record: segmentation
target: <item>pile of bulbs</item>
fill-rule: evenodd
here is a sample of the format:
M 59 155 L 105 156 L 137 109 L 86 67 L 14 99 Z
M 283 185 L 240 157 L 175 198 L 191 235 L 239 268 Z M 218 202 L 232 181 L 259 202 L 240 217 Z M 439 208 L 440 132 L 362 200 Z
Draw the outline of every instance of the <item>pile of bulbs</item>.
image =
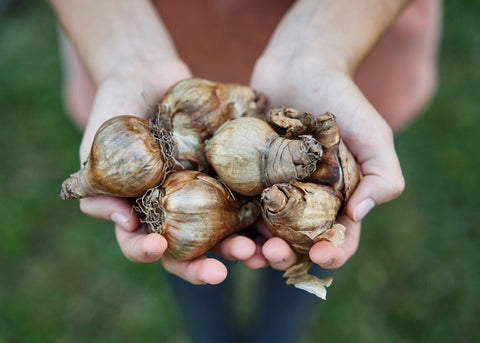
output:
M 266 113 L 264 97 L 249 87 L 236 84 L 215 83 L 204 79 L 193 78 L 178 82 L 167 91 L 154 114 L 147 120 L 134 116 L 116 116 L 107 121 L 97 130 L 89 156 L 80 169 L 63 182 L 60 197 L 64 199 L 79 199 L 97 195 L 110 195 L 132 199 L 136 210 L 150 232 L 160 233 L 167 239 L 168 247 L 164 253 L 178 260 L 188 260 L 200 256 L 226 237 L 249 227 L 261 216 L 274 236 L 282 237 L 301 256 L 300 261 L 285 272 L 286 282 L 325 299 L 326 289 L 333 279 L 320 279 L 307 273 L 312 264 L 308 256 L 309 248 L 318 240 L 328 240 L 337 245 L 343 244 L 345 227 L 336 221 L 360 179 L 359 169 L 355 159 L 343 143 L 338 132 L 334 115 L 327 113 L 317 116 L 290 108 L 272 109 Z

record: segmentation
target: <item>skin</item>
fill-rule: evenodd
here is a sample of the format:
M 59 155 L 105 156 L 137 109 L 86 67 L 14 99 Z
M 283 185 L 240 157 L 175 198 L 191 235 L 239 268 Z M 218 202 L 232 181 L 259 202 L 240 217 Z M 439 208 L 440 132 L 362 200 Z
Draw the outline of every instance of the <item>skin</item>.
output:
M 115 115 L 130 114 L 147 117 L 148 105 L 158 101 L 169 86 L 182 79 L 195 75 L 219 81 L 248 83 L 267 96 L 272 106 L 288 106 L 315 113 L 331 112 L 336 114 L 341 135 L 361 165 L 364 177 L 347 205 L 346 215 L 338 220 L 347 227 L 345 244 L 338 248 L 327 242 L 318 242 L 311 249 L 310 258 L 324 268 L 339 268 L 357 251 L 360 235 L 360 221 L 373 207 L 393 199 L 403 191 L 404 181 L 393 143 L 393 131 L 401 129 L 411 120 L 426 101 L 434 86 L 434 62 L 438 29 L 438 0 L 414 0 L 404 11 L 407 1 L 393 1 L 369 0 L 358 2 L 343 0 L 300 0 L 290 7 L 292 1 L 229 1 L 218 3 L 214 0 L 177 2 L 157 1 L 155 5 L 146 0 L 50 0 L 66 34 L 62 39 L 67 72 L 65 86 L 66 104 L 78 126 L 85 130 L 80 150 L 80 161 L 86 160 L 96 130 L 102 122 Z M 194 284 L 214 284 L 224 281 L 228 270 L 219 260 L 203 257 L 187 262 L 180 262 L 162 256 L 168 244 L 160 234 L 143 234 L 136 216 L 127 202 L 119 198 L 100 196 L 81 200 L 81 210 L 88 215 L 113 221 L 119 246 L 128 259 L 142 263 L 153 262 L 161 259 L 166 270 Z M 242 260 L 249 268 L 258 268 L 268 265 L 283 270 L 297 262 L 297 256 L 283 240 L 271 236 L 262 222 L 255 225 L 263 237 L 256 240 L 237 235 L 227 238 L 214 249 L 217 253 L 230 260 Z M 196 54 L 185 41 L 213 41 L 197 36 L 208 35 L 216 27 L 213 54 Z M 204 31 L 184 20 L 180 30 L 175 14 L 198 19 L 198 13 L 205 13 Z M 170 36 L 169 30 L 178 44 L 178 52 Z M 168 13 L 163 22 L 156 14 Z M 219 72 L 219 62 L 229 66 Z M 235 48 L 241 42 L 246 42 L 241 50 Z M 248 30 L 261 33 L 253 35 Z M 225 49 L 215 50 L 216 45 Z

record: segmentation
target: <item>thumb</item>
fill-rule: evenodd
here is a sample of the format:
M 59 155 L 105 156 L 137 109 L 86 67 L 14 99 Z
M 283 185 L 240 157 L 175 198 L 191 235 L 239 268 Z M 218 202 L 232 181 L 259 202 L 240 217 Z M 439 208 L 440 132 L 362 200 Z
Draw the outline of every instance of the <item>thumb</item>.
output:
M 403 191 L 405 187 L 405 182 L 397 156 L 392 143 L 377 150 L 379 154 L 375 155 L 361 163 L 361 168 L 363 176 L 358 185 L 355 191 L 349 200 L 346 209 L 346 215 L 356 222 L 362 220 L 374 207 L 398 197 Z
M 139 222 L 138 217 L 131 204 L 126 199 L 109 196 L 100 195 L 100 196 L 91 197 L 80 200 L 80 207 L 81 211 L 90 216 L 115 222 L 118 226 L 122 228 L 126 231 L 133 232 L 138 228 Z

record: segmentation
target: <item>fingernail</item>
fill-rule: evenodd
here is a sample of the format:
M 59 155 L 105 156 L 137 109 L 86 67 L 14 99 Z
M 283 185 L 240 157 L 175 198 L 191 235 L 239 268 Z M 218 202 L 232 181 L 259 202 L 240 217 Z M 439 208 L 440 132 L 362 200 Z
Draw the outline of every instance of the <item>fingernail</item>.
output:
M 111 221 L 112 221 L 119 225 L 123 227 L 126 227 L 129 221 L 125 216 L 120 213 L 116 212 L 110 216 Z
M 331 259 L 325 263 L 322 263 L 321 266 L 323 267 L 327 267 L 333 264 L 334 260 L 332 259 Z
M 357 222 L 361 220 L 372 210 L 375 205 L 375 204 L 374 200 L 370 198 L 366 198 L 361 202 L 357 206 L 354 211 L 354 218 L 355 222 Z
M 147 255 L 152 258 L 157 258 L 162 256 L 163 254 L 163 252 L 147 252 Z
M 277 259 L 273 260 L 271 259 L 268 261 L 275 264 L 279 264 L 284 263 L 288 260 L 286 258 L 280 258 L 282 259 Z

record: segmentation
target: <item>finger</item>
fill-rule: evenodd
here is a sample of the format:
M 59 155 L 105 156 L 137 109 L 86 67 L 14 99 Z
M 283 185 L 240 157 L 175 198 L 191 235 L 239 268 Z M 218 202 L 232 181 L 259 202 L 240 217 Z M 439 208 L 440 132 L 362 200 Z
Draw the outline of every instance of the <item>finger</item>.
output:
M 346 209 L 346 214 L 353 220 L 358 222 L 364 218 L 375 206 L 389 201 L 399 196 L 404 191 L 405 183 L 400 164 L 393 144 L 392 136 L 388 133 L 383 135 L 378 135 L 377 139 L 370 141 L 371 145 L 373 141 L 373 146 L 367 146 L 363 151 L 370 151 L 359 159 L 363 176 L 348 203 Z
M 253 226 L 254 226 L 257 231 L 265 238 L 268 239 L 273 237 L 273 235 L 272 234 L 263 220 L 259 220 L 255 222 Z
M 255 252 L 251 257 L 243 261 L 246 266 L 251 269 L 256 269 L 263 268 L 268 266 L 268 262 L 265 258 L 262 251 L 263 244 L 263 240 L 255 243 L 256 247 Z
M 273 237 L 265 242 L 262 249 L 263 254 L 266 259 L 272 268 L 280 270 L 285 270 L 296 263 L 298 259 L 297 255 L 288 244 L 282 239 L 278 237 Z
M 158 233 L 144 234 L 141 229 L 134 232 L 129 232 L 116 225 L 116 234 L 118 243 L 122 251 L 126 258 L 134 262 L 141 263 L 147 263 L 156 261 L 162 257 L 168 245 L 166 239 Z
M 217 254 L 228 260 L 245 260 L 250 258 L 254 255 L 256 250 L 256 246 L 254 242 L 250 239 L 244 236 L 236 235 L 238 236 L 232 236 L 227 238 L 218 244 L 214 249 Z
M 125 199 L 109 196 L 96 196 L 80 200 L 80 207 L 81 211 L 90 216 L 106 220 L 110 220 L 114 222 L 125 230 L 131 232 L 135 231 L 138 227 L 138 218 L 130 203 Z
M 213 285 L 218 284 L 225 280 L 228 272 L 224 264 L 217 260 L 212 258 L 207 258 L 204 256 L 198 258 L 190 261 L 179 261 L 166 256 L 161 259 L 165 269 L 169 272 L 180 277 L 185 280 L 193 284 L 211 284 Z
M 358 247 L 360 236 L 360 223 L 355 223 L 345 216 L 337 218 L 337 221 L 346 227 L 344 243 L 340 246 L 336 246 L 332 243 L 326 240 L 315 243 L 311 248 L 309 254 L 311 260 L 315 263 L 326 269 L 335 269 L 343 266 L 348 259 L 355 253 Z

